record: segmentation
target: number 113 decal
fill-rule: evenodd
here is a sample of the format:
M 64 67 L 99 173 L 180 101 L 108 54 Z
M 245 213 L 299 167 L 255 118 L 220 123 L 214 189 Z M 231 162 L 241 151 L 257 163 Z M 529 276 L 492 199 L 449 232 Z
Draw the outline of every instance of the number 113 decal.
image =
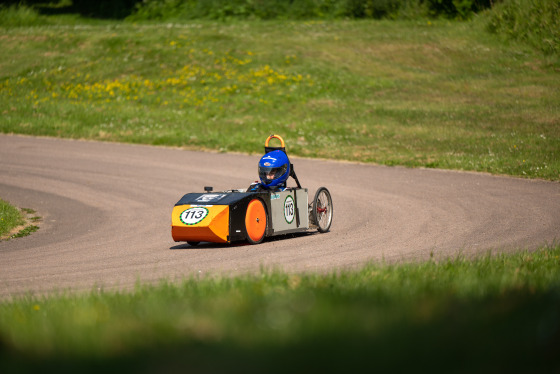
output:
M 207 208 L 201 207 L 194 207 L 185 210 L 181 213 L 180 218 L 182 222 L 186 225 L 194 225 L 200 222 L 207 216 L 209 212 Z
M 295 208 L 294 201 L 292 197 L 293 196 L 288 195 L 285 200 L 284 207 L 284 212 L 285 218 L 287 223 L 290 224 L 293 222 L 295 215 Z

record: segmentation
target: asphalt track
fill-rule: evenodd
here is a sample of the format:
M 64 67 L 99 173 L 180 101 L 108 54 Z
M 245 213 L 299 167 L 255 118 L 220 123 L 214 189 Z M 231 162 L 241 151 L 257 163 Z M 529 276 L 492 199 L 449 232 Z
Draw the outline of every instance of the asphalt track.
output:
M 195 275 L 232 275 L 269 269 L 282 269 L 289 272 L 328 271 L 359 266 L 370 261 L 415 261 L 429 258 L 432 254 L 438 258 L 501 251 L 529 249 L 557 242 L 560 237 L 560 183 L 462 172 L 394 167 L 292 158 L 300 181 L 313 194 L 319 186 L 326 186 L 333 196 L 334 216 L 331 232 L 324 234 L 315 233 L 266 241 L 256 246 L 240 243 L 229 245 L 202 244 L 196 247 L 173 242 L 170 232 L 170 218 L 172 207 L 184 193 L 202 191 L 207 184 L 218 190 L 247 187 L 256 177 L 257 155 L 227 154 L 137 145 L 0 135 L 0 197 L 18 206 L 35 209 L 43 219 L 39 231 L 28 237 L 0 242 L 0 298 L 18 295 L 102 289 L 131 289 L 137 282 L 174 281 Z

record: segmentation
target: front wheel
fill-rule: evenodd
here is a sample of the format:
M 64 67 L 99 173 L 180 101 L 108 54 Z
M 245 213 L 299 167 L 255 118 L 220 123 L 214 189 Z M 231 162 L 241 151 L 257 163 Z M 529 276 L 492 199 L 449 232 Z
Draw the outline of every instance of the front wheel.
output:
M 320 233 L 324 233 L 328 231 L 331 225 L 333 216 L 333 206 L 332 199 L 330 193 L 326 187 L 320 187 L 317 191 L 313 200 L 312 205 L 311 217 L 313 222 L 317 225 L 317 229 Z
M 261 199 L 254 199 L 249 202 L 246 213 L 245 220 L 245 226 L 247 234 L 247 240 L 252 244 L 257 244 L 262 242 L 265 236 L 266 229 L 267 225 L 267 217 L 266 210 L 263 203 Z

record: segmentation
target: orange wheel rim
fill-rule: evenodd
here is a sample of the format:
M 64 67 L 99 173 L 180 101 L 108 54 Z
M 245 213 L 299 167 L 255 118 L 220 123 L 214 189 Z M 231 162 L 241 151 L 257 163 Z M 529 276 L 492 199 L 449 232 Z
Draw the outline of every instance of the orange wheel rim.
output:
M 264 207 L 261 201 L 256 198 L 249 203 L 245 219 L 245 223 L 248 236 L 254 241 L 256 242 L 260 241 L 263 237 L 265 232 L 266 226 L 266 212 Z

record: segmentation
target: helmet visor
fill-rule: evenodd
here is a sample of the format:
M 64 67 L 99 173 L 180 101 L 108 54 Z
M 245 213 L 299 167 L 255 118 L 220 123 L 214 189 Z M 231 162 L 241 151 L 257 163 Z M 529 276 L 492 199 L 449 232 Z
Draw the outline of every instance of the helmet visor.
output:
M 287 172 L 287 165 L 283 165 L 279 167 L 269 167 L 259 166 L 259 176 L 262 182 L 268 185 L 269 184 L 273 181 L 279 178 Z

